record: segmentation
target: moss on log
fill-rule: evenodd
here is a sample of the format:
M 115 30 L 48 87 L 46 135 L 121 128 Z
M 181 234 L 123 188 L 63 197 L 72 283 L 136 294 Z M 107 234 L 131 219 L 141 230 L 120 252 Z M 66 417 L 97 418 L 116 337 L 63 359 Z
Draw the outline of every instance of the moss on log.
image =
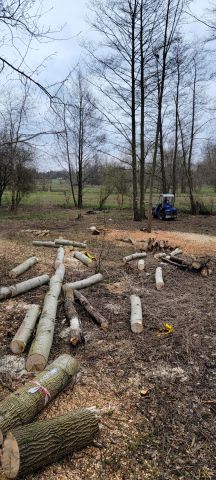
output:
M 33 424 L 18 428 L 13 431 L 8 433 L 3 445 L 2 464 L 3 471 L 7 478 L 12 479 L 36 470 L 54 462 L 65 456 L 83 448 L 92 443 L 95 437 L 99 432 L 98 421 L 94 413 L 86 409 L 73 411 L 61 416 L 49 420 L 33 423 Z
M 2 443 L 3 437 L 8 431 L 21 425 L 29 424 L 35 417 L 52 399 L 56 397 L 59 392 L 64 389 L 78 371 L 79 366 L 77 361 L 69 355 L 65 354 L 60 356 L 41 373 L 37 375 L 34 379 L 23 386 L 0 402 L 0 444 Z M 49 393 L 47 396 L 44 389 L 47 389 Z M 43 388 L 39 390 L 38 384 Z M 37 389 L 33 394 L 32 389 Z M 36 380 L 37 384 L 32 383 Z

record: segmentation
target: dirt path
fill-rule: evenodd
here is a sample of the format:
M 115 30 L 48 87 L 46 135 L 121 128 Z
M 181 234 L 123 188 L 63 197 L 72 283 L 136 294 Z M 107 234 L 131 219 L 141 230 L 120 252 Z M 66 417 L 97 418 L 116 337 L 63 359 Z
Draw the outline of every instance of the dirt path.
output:
M 154 231 L 150 234 L 140 231 L 134 230 L 136 231 L 115 230 L 111 229 L 106 231 L 106 240 L 111 241 L 126 237 L 130 237 L 133 241 L 139 241 L 144 240 L 150 237 L 153 237 L 160 240 L 168 240 L 172 243 L 174 247 L 178 246 L 182 248 L 184 253 L 197 255 L 207 254 L 216 257 L 216 236 L 211 236 L 202 234 L 188 233 L 179 232 L 171 231 Z

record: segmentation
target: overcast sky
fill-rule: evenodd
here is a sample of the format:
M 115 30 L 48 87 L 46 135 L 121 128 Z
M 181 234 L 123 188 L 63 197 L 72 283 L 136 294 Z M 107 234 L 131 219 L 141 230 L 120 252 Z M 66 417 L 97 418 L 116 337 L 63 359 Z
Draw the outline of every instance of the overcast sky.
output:
M 82 54 L 81 43 L 81 38 L 91 38 L 93 33 L 86 20 L 89 13 L 86 0 L 45 0 L 44 7 L 48 13 L 43 17 L 43 21 L 46 25 L 50 25 L 54 28 L 63 26 L 61 33 L 54 35 L 58 39 L 52 42 L 38 46 L 36 50 L 32 51 L 30 62 L 32 59 L 34 66 L 36 62 L 40 63 L 45 56 L 54 55 L 46 63 L 46 68 L 43 76 L 52 81 L 61 80 L 68 71 L 79 61 Z M 188 17 L 188 23 L 185 27 L 186 34 L 193 38 L 205 36 L 205 27 L 199 24 Z M 210 5 L 210 1 L 202 0 L 194 0 L 191 5 L 191 10 L 199 17 L 203 18 L 204 11 Z M 63 38 L 68 40 L 57 40 Z
M 86 19 L 90 14 L 87 5 L 89 1 L 83 0 L 43 0 L 44 16 L 43 14 L 42 23 L 46 28 L 50 26 L 53 30 L 60 29 L 59 33 L 53 34 L 54 40 L 46 41 L 43 43 L 32 43 L 24 67 L 25 71 L 28 65 L 31 70 L 42 63 L 44 58 L 48 57 L 40 70 L 39 79 L 44 85 L 49 85 L 55 83 L 64 79 L 68 73 L 76 65 L 82 62 L 83 51 L 81 45 L 83 39 L 97 39 L 97 34 L 93 32 Z M 206 34 L 206 27 L 199 23 L 194 21 L 191 16 L 184 26 L 185 33 L 190 40 L 203 38 Z M 206 8 L 212 4 L 211 0 L 194 0 L 191 4 L 191 10 L 198 18 L 203 18 Z M 44 169 L 53 168 L 57 166 L 52 158 L 49 161 L 50 151 L 50 147 L 45 145 L 47 138 L 41 146 L 42 158 L 40 166 Z M 40 108 L 37 109 L 40 114 L 41 121 L 43 121 L 43 113 L 46 109 L 48 100 L 45 95 L 43 101 L 40 100 Z M 16 57 L 16 65 L 20 61 L 17 56 L 13 58 L 13 52 L 6 47 L 7 51 L 6 55 L 13 63 Z M 4 100 L 4 84 L 2 75 L 2 86 L 0 95 Z M 45 158 L 43 151 L 44 148 L 49 150 L 49 155 Z M 211 91 L 211 95 L 214 95 L 215 85 L 214 81 Z M 9 82 L 6 75 L 5 80 L 5 84 Z M 47 166 L 43 165 L 47 162 Z

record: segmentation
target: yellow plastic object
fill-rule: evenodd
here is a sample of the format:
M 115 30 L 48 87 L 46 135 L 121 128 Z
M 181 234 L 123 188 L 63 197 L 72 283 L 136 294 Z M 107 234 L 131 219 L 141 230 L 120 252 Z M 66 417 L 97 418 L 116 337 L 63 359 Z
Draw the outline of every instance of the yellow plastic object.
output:
M 174 332 L 174 327 L 168 323 L 164 323 L 163 326 L 164 327 L 161 327 L 158 333 L 159 336 L 163 335 L 167 335 L 175 333 Z
M 82 253 L 86 256 L 92 261 L 96 260 L 96 257 L 94 255 L 87 251 L 86 251 Z

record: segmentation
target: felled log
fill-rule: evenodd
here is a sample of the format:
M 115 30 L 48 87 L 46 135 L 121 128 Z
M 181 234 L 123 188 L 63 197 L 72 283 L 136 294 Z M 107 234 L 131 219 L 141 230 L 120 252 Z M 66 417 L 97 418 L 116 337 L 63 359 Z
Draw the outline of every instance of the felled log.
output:
M 208 276 L 209 274 L 209 269 L 211 272 L 211 270 L 208 265 L 209 261 L 210 263 L 210 258 L 206 257 L 195 260 L 193 259 L 188 260 L 188 259 L 176 257 L 167 256 L 163 258 L 165 262 L 178 267 L 182 269 L 186 269 L 190 271 L 195 272 L 201 273 L 203 269 L 208 269 L 204 271 L 204 275 L 202 276 Z M 207 271 L 208 270 L 208 275 L 206 275 Z
M 123 262 L 125 263 L 129 262 L 133 260 L 144 258 L 146 257 L 146 253 L 144 252 L 140 253 L 135 253 L 130 255 L 123 258 Z
M 52 399 L 56 397 L 59 392 L 65 388 L 67 384 L 71 381 L 78 371 L 79 367 L 77 360 L 69 355 L 65 354 L 60 356 L 41 373 L 37 375 L 34 379 L 23 386 L 0 402 L 0 446 L 2 443 L 3 437 L 8 431 L 21 425 L 25 425 L 31 422 L 35 417 Z
M 179 248 L 177 248 L 171 252 L 170 255 L 172 257 L 174 257 L 183 253 L 181 249 Z
M 84 243 L 73 241 L 62 239 L 56 239 L 55 241 L 55 245 L 58 246 L 60 245 L 65 246 L 71 246 L 83 248 L 86 248 L 86 243 Z
M 58 244 L 57 246 L 56 243 L 52 241 L 34 241 L 31 243 L 35 246 L 42 247 L 49 247 L 58 248 Z
M 92 227 L 89 227 L 90 232 L 91 230 L 92 235 L 100 235 L 100 231 L 94 226 L 90 226 Z
M 64 261 L 64 249 L 63 247 L 59 247 L 58 249 L 56 258 L 55 263 L 55 269 L 57 269 L 59 265 L 63 263 Z
M 145 260 L 144 259 L 140 259 L 138 262 L 138 270 L 143 271 L 145 268 Z
M 85 279 L 78 281 L 65 284 L 67 286 L 73 289 L 79 290 L 85 288 L 89 287 L 98 283 L 102 281 L 103 279 L 103 275 L 99 273 Z
M 68 333 L 69 333 L 68 338 L 69 336 L 69 342 L 74 346 L 85 341 L 81 322 L 78 316 L 74 303 L 74 291 L 66 285 L 63 287 L 64 297 L 64 309 L 66 318 L 68 321 L 70 325 Z
M 55 274 L 51 277 L 49 289 L 45 297 L 44 303 L 41 316 L 38 325 L 35 338 L 31 346 L 26 363 L 26 369 L 29 371 L 42 371 L 45 367 L 48 361 L 49 355 L 53 340 L 55 323 L 58 300 L 61 290 L 64 277 L 65 269 L 63 262 L 57 268 Z
M 91 305 L 85 296 L 84 296 L 79 292 L 75 290 L 74 291 L 74 295 L 75 297 L 83 307 L 86 311 L 101 328 L 106 331 L 108 328 L 108 322 L 104 316 L 100 314 L 100 313 L 95 307 Z
M 155 276 L 156 285 L 156 289 L 159 290 L 163 288 L 164 288 L 164 283 L 163 278 L 162 269 L 161 267 L 157 267 L 156 269 Z
M 28 270 L 30 268 L 35 264 L 38 262 L 38 258 L 35 256 L 29 258 L 21 264 L 16 267 L 9 272 L 9 276 L 12 278 L 16 278 L 17 277 Z
M 28 473 L 55 462 L 63 457 L 81 449 L 92 443 L 94 439 L 99 432 L 99 427 L 96 415 L 91 411 L 87 409 L 79 409 L 49 420 L 37 422 L 24 427 L 20 427 L 8 433 L 3 445 L 2 460 L 2 468 L 6 478 L 14 479 L 18 476 L 24 476 Z
M 33 289 L 43 285 L 49 282 L 49 280 L 50 280 L 48 275 L 43 275 L 36 277 L 32 278 L 20 283 L 8 287 L 4 287 L 0 288 L 0 300 L 6 299 L 9 298 L 14 297 L 27 292 Z
M 141 301 L 139 297 L 135 295 L 131 295 L 130 299 L 131 303 L 131 316 L 130 321 L 131 329 L 133 333 L 140 333 L 143 331 L 142 314 L 142 310 Z
M 142 241 L 142 246 L 140 247 L 140 251 L 143 252 L 147 252 L 148 250 L 148 241 L 144 241 L 143 243 Z
M 155 241 L 155 238 L 149 238 L 148 241 L 148 251 L 152 251 L 153 249 L 153 245 Z
M 127 238 L 120 238 L 119 241 L 126 243 L 128 243 L 134 245 L 135 242 L 130 238 L 128 237 L 129 238 L 125 237 Z
M 85 255 L 80 252 L 75 252 L 74 254 L 74 258 L 75 258 L 85 265 L 86 266 L 88 267 L 92 262 L 92 260 Z
M 10 347 L 13 353 L 20 353 L 24 352 L 25 349 L 28 342 L 32 335 L 38 318 L 41 310 L 39 305 L 36 305 L 32 304 L 29 308 L 22 323 L 12 341 L 11 342 Z

